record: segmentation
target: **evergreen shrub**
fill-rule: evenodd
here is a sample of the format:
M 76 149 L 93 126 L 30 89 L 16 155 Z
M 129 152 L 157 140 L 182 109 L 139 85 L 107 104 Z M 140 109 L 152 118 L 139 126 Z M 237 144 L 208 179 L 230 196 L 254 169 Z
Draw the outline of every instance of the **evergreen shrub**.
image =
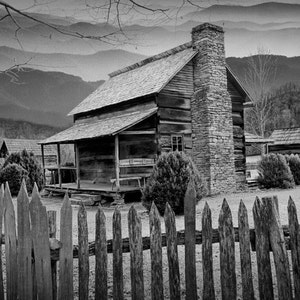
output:
M 299 155 L 290 154 L 292 155 L 286 155 L 286 159 L 288 163 L 294 179 L 296 185 L 300 185 L 300 159 Z
M 0 184 L 4 184 L 8 182 L 10 190 L 12 196 L 17 196 L 21 186 L 21 185 L 23 177 L 27 183 L 28 177 L 28 172 L 23 168 L 19 165 L 15 163 L 12 163 L 5 166 L 5 167 L 0 170 Z
M 24 169 L 26 170 L 28 174 L 26 182 L 27 189 L 30 194 L 33 191 L 34 183 L 36 183 L 39 190 L 43 188 L 44 183 L 44 179 L 42 169 L 39 162 L 38 161 L 32 152 L 28 153 L 25 149 L 20 153 L 13 153 L 9 155 L 4 164 L 3 167 L 4 168 L 10 164 L 14 163 L 19 165 Z
M 163 215 L 165 210 L 166 203 L 168 202 L 176 214 L 180 214 L 184 212 L 184 199 L 189 181 L 192 180 L 194 184 L 196 192 L 196 201 L 199 201 L 206 193 L 206 189 L 204 181 L 192 160 L 186 154 L 175 151 L 177 152 L 164 153 L 160 155 L 151 175 L 148 180 L 142 194 L 142 203 L 149 211 L 154 200 L 160 214 Z
M 272 153 L 267 155 L 263 156 L 258 168 L 259 172 L 258 182 L 261 187 L 266 188 L 284 188 L 282 189 L 290 188 L 294 188 L 295 184 L 292 173 L 288 164 L 285 158 L 282 154 L 276 154 Z

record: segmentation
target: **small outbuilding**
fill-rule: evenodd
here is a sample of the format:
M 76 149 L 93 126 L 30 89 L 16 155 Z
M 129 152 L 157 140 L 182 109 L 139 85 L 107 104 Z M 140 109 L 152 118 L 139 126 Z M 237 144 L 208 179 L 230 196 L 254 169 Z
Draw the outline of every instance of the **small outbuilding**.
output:
M 42 154 L 41 147 L 39 144 L 39 140 L 23 139 L 14 139 L 4 138 L 1 140 L 0 151 L 0 158 L 4 159 L 10 155 L 12 153 L 22 152 L 24 149 L 29 153 L 33 153 L 39 162 L 42 164 Z M 55 165 L 57 160 L 57 155 L 55 147 L 54 148 L 52 145 L 45 147 L 44 154 L 44 158 L 47 165 Z
M 224 39 L 224 32 L 222 28 L 208 23 L 204 23 L 192 29 L 192 41 L 146 59 L 140 62 L 110 74 L 110 78 L 69 113 L 74 119 L 73 126 L 41 142 L 42 148 L 46 145 L 55 144 L 59 154 L 61 145 L 71 143 L 75 145 L 77 183 L 63 184 L 60 175 L 58 188 L 62 190 L 87 191 L 105 193 L 111 193 L 115 191 L 126 192 L 133 190 L 139 190 L 151 172 L 159 155 L 166 151 L 182 151 L 190 155 L 207 182 L 207 186 L 210 194 L 232 191 L 243 187 L 246 183 L 246 163 L 244 121 L 244 109 L 249 103 L 249 95 L 225 62 Z M 60 157 L 58 157 L 57 173 L 61 173 Z
M 274 141 L 272 145 L 271 143 L 268 148 L 270 153 L 292 154 L 300 154 L 300 127 L 297 127 L 293 128 L 287 128 L 274 130 L 270 138 Z

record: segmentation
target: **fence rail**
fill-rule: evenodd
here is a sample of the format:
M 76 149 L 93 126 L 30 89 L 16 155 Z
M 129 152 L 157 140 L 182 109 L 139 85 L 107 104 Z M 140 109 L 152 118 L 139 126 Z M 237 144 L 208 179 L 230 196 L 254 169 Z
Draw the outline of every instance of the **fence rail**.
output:
M 4 222 L 4 234 L 1 241 L 5 243 L 6 275 L 6 285 L 3 284 L 2 262 L 0 259 L 0 299 L 74 299 L 73 274 L 73 259 L 78 257 L 79 299 L 88 299 L 90 276 L 89 255 L 95 255 L 95 299 L 108 299 L 108 254 L 112 253 L 113 299 L 123 299 L 124 282 L 123 253 L 130 252 L 131 299 L 145 299 L 143 271 L 143 250 L 150 249 L 151 263 L 151 299 L 164 299 L 162 247 L 167 247 L 167 252 L 170 299 L 181 299 L 180 271 L 177 245 L 185 245 L 185 291 L 186 299 L 197 299 L 196 260 L 196 244 L 202 244 L 203 291 L 201 299 L 216 299 L 213 264 L 213 243 L 220 243 L 220 278 L 222 299 L 236 299 L 237 295 L 235 242 L 239 242 L 243 299 L 254 299 L 253 276 L 251 258 L 251 248 L 256 250 L 259 294 L 260 299 L 274 300 L 273 279 L 276 278 L 279 299 L 296 299 L 300 299 L 300 230 L 294 201 L 290 197 L 288 205 L 289 225 L 281 226 L 278 214 L 278 201 L 274 198 L 256 199 L 253 207 L 254 229 L 249 229 L 247 209 L 241 200 L 238 213 L 238 228 L 233 227 L 231 210 L 225 198 L 219 214 L 218 229 L 213 229 L 211 211 L 208 204 L 205 204 L 202 215 L 202 231 L 195 231 L 195 199 L 194 188 L 189 185 L 185 200 L 185 231 L 176 231 L 175 214 L 167 203 L 164 218 L 166 234 L 161 234 L 161 219 L 154 203 L 149 214 L 150 237 L 142 237 L 141 220 L 133 205 L 128 212 L 129 238 L 122 238 L 121 214 L 117 207 L 113 215 L 113 236 L 111 240 L 106 239 L 106 219 L 103 209 L 99 206 L 95 219 L 96 225 L 95 242 L 88 243 L 87 215 L 83 204 L 78 211 L 78 245 L 73 245 L 72 231 L 73 225 L 71 204 L 66 194 L 60 213 L 60 242 L 56 238 L 56 212 L 47 212 L 35 187 L 30 201 L 23 182 L 17 200 L 17 219 L 8 185 L 0 187 L 0 231 Z M 273 254 L 276 274 L 272 274 L 270 250 Z M 290 271 L 287 250 L 291 250 L 292 264 L 292 274 Z

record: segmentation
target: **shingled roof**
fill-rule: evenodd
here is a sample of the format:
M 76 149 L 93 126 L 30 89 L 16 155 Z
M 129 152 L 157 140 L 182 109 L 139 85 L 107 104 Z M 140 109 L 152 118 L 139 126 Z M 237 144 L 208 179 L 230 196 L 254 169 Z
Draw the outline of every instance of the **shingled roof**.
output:
M 271 136 L 269 137 L 272 138 L 274 141 L 274 145 L 281 145 L 296 144 L 300 144 L 300 127 L 295 127 L 297 128 L 290 128 L 280 129 L 274 130 Z
M 252 133 L 245 132 L 245 140 L 246 144 L 260 144 L 273 143 L 273 139 L 271 138 L 265 138 L 261 136 L 254 134 L 250 134 Z
M 110 74 L 110 78 L 95 91 L 91 94 L 70 112 L 69 115 L 77 114 L 94 110 L 140 97 L 156 93 L 163 89 L 168 82 L 189 62 L 196 53 L 196 51 L 191 48 L 191 43 L 187 43 L 157 55 L 153 56 L 133 65 Z
M 1 143 L 1 147 L 5 144 L 9 154 L 23 151 L 25 148 L 28 152 L 32 152 L 33 154 L 37 156 L 41 156 L 42 155 L 41 150 L 41 146 L 37 143 L 39 143 L 39 140 L 19 139 L 12 139 L 4 138 Z M 54 147 L 50 146 L 44 148 L 44 152 L 45 156 L 47 156 L 56 155 L 56 151 Z
M 80 140 L 89 139 L 110 135 L 114 135 L 122 131 L 127 129 L 136 124 L 153 115 L 157 111 L 157 107 L 143 111 L 138 111 L 127 113 L 120 113 L 119 115 L 102 119 L 95 121 L 87 123 L 76 123 L 71 127 L 39 143 L 43 144 L 48 144 L 72 142 Z

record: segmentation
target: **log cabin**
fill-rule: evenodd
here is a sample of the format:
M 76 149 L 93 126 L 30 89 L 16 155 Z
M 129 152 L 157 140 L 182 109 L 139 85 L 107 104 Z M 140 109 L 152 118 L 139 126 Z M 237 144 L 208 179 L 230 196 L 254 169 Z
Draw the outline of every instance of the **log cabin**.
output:
M 70 112 L 74 119 L 73 126 L 41 142 L 42 148 L 49 144 L 56 144 L 58 151 L 61 144 L 73 143 L 75 147 L 77 185 L 65 185 L 69 190 L 96 191 L 110 193 L 114 191 L 125 192 L 141 187 L 151 172 L 157 158 L 163 151 L 183 151 L 190 155 L 207 182 L 210 194 L 233 191 L 244 187 L 246 183 L 246 170 L 244 120 L 244 108 L 248 105 L 250 96 L 225 62 L 224 39 L 224 32 L 222 28 L 208 23 L 204 23 L 192 29 L 192 41 L 146 59 L 140 62 L 109 74 L 109 79 Z M 61 168 L 58 155 L 58 171 Z M 64 188 L 60 180 L 59 189 Z
M 274 142 L 268 146 L 268 149 L 270 153 L 291 154 L 299 154 L 300 156 L 300 130 L 299 126 L 294 128 L 287 128 L 274 130 L 270 137 L 271 138 L 272 138 Z

